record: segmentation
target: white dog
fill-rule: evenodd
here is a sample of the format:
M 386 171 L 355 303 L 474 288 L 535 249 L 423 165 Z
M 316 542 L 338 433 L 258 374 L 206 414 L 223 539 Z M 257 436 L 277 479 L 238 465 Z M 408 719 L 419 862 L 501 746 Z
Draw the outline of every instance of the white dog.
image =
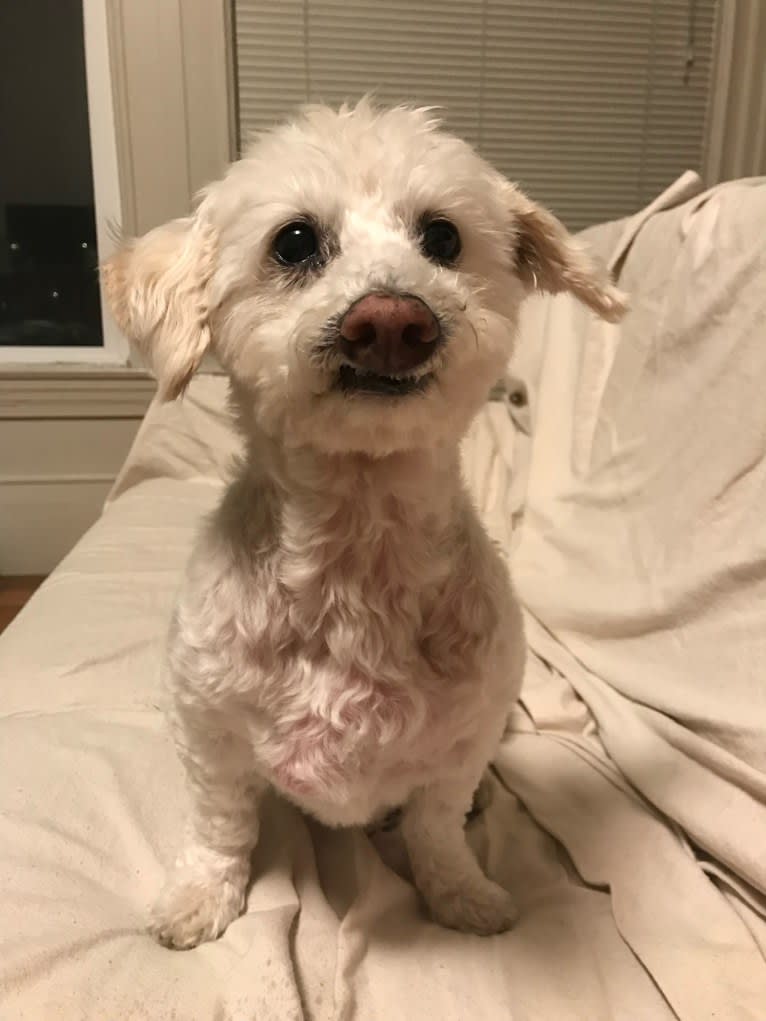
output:
M 511 895 L 484 875 L 466 844 L 463 821 L 484 770 L 496 750 L 510 705 L 519 693 L 524 657 L 522 624 L 501 557 L 483 531 L 461 481 L 457 445 L 512 353 L 519 305 L 530 290 L 570 291 L 607 320 L 620 317 L 624 300 L 551 214 L 534 204 L 461 141 L 442 132 L 426 110 L 377 110 L 365 100 L 352 109 L 309 108 L 297 121 L 265 135 L 204 194 L 196 211 L 129 244 L 104 266 L 105 283 L 117 321 L 146 350 L 166 399 L 178 396 L 209 349 L 230 375 L 232 400 L 246 441 L 246 456 L 193 554 L 170 634 L 171 725 L 188 776 L 192 805 L 185 842 L 153 914 L 151 930 L 164 944 L 183 949 L 219 935 L 243 910 L 262 794 L 269 785 L 327 825 L 360 826 L 404 805 L 402 830 L 416 883 L 435 920 L 484 935 L 505 930 L 516 917 Z

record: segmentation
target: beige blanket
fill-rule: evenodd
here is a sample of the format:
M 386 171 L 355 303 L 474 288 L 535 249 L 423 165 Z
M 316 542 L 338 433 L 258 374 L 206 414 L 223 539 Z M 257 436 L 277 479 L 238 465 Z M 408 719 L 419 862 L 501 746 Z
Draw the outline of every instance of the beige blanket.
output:
M 397 837 L 376 848 L 361 832 L 327 832 L 275 798 L 269 804 L 246 913 L 219 941 L 182 954 L 159 948 L 142 931 L 143 919 L 177 841 L 184 807 L 183 778 L 157 709 L 164 631 L 182 566 L 201 516 L 216 502 L 235 441 L 224 407 L 222 379 L 202 376 L 181 404 L 152 408 L 102 517 L 0 641 L 0 1019 L 39 1021 L 228 1021 L 278 1019 L 385 1021 L 567 1021 L 573 1019 L 765 1021 L 766 1013 L 766 415 L 765 183 L 752 181 L 632 222 L 596 229 L 590 240 L 611 256 L 635 305 L 622 329 L 601 327 L 564 298 L 532 305 L 515 373 L 526 385 L 530 407 L 495 401 L 481 414 L 466 445 L 466 473 L 491 529 L 511 554 L 517 583 L 527 606 L 531 656 L 523 694 L 497 762 L 493 803 L 471 827 L 471 840 L 490 873 L 515 892 L 524 912 L 514 932 L 488 940 L 447 932 L 429 923 L 411 886 L 396 874 Z M 658 206 L 676 203 L 696 186 L 688 179 Z

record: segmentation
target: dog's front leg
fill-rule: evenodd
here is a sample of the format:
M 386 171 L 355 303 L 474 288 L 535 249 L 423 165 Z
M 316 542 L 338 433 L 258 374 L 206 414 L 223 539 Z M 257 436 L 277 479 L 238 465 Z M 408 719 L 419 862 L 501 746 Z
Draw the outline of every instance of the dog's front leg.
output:
M 252 753 L 249 743 L 226 729 L 220 718 L 204 713 L 181 713 L 177 710 L 171 717 L 180 756 L 186 769 L 191 802 L 185 841 L 152 912 L 149 930 L 162 944 L 175 949 L 188 949 L 203 941 L 216 939 L 243 910 L 250 871 L 250 855 L 258 837 L 258 803 L 267 784 L 254 772 Z
M 402 828 L 416 885 L 424 898 L 434 919 L 447 927 L 484 935 L 495 934 L 509 929 L 519 915 L 510 894 L 484 874 L 467 843 L 464 828 L 466 814 L 471 807 L 477 776 L 469 778 L 435 783 L 415 791 L 406 808 Z

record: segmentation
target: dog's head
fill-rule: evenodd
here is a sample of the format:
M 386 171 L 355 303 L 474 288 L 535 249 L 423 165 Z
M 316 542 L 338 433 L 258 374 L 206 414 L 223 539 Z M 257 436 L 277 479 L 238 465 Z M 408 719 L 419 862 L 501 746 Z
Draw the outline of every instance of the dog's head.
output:
M 220 181 L 207 188 L 194 215 L 159 228 L 122 248 L 104 267 L 105 288 L 120 327 L 146 351 L 166 399 L 181 393 L 207 350 L 212 349 L 229 374 L 245 427 L 263 430 L 289 444 L 309 444 L 327 451 L 357 450 L 377 454 L 457 439 L 503 372 L 513 348 L 519 305 L 529 291 L 570 292 L 607 320 L 620 318 L 624 299 L 554 217 L 505 180 L 463 142 L 441 131 L 427 111 L 404 109 L 377 110 L 365 100 L 353 109 L 310 108 L 295 122 L 262 136 Z

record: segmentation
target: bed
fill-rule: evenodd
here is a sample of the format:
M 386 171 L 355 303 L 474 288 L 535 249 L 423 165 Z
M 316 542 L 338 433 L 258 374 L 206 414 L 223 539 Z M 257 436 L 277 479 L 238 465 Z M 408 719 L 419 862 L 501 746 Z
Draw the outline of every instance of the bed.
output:
M 465 474 L 488 527 L 508 555 L 525 609 L 530 652 L 524 687 L 493 769 L 491 804 L 469 826 L 471 843 L 491 875 L 516 893 L 523 915 L 514 931 L 486 940 L 432 925 L 401 870 L 398 835 L 325 830 L 273 796 L 268 804 L 246 912 L 219 940 L 182 954 L 157 946 L 142 929 L 179 835 L 185 806 L 183 778 L 160 712 L 164 634 L 183 565 L 199 521 L 218 501 L 237 442 L 226 408 L 223 378 L 199 375 L 182 402 L 151 407 L 99 521 L 56 569 L 0 641 L 0 1019 L 38 1021 L 288 1021 L 501 1021 L 664 1021 L 763 1021 L 766 1016 L 766 398 L 766 179 L 735 182 L 705 192 L 688 172 L 637 216 L 585 232 L 632 296 L 631 314 L 619 328 L 598 322 L 566 297 L 531 301 L 525 311 L 520 348 L 505 385 L 483 409 L 464 445 Z

